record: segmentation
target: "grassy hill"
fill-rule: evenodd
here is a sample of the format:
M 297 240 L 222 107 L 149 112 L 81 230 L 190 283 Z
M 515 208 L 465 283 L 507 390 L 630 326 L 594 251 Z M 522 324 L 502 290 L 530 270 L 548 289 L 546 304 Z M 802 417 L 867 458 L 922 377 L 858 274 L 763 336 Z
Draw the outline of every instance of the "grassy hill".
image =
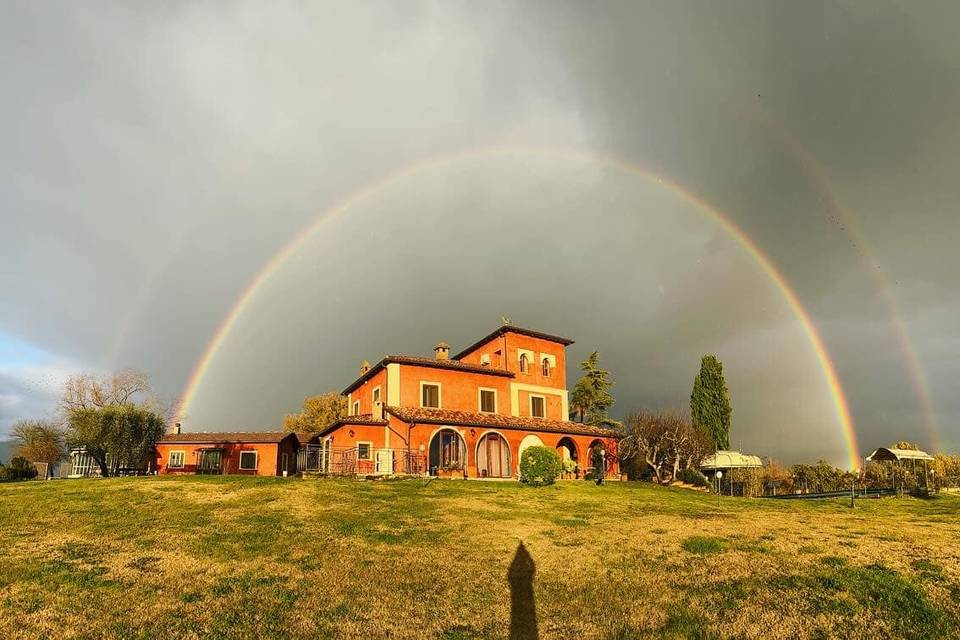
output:
M 0 637 L 54 637 L 501 638 L 535 624 L 541 638 L 803 638 L 958 637 L 960 633 L 960 498 L 865 500 L 853 511 L 842 502 L 780 502 L 726 498 L 718 507 L 715 496 L 638 484 L 567 482 L 541 490 L 494 482 L 433 481 L 361 482 L 354 481 L 191 477 L 36 482 L 0 485 L 0 630 Z

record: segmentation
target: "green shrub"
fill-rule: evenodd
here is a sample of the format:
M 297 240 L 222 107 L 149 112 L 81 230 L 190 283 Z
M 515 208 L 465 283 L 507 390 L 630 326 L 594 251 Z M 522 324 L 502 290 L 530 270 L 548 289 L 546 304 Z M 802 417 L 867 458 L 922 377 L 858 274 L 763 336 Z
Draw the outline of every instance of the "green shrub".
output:
M 576 461 L 572 459 L 567 459 L 562 461 L 562 471 L 566 473 L 573 473 L 576 471 L 577 465 Z
M 561 460 L 553 448 L 541 446 L 532 446 L 525 449 L 521 457 L 520 466 L 520 481 L 534 486 L 539 486 L 553 484 L 561 473 Z
M 12 481 L 26 479 L 31 479 L 37 477 L 37 471 L 34 465 L 23 457 L 18 456 L 13 458 L 7 466 L 0 465 L 0 481 Z
M 681 482 L 699 487 L 705 487 L 710 486 L 710 481 L 705 475 L 698 470 L 692 467 L 683 469 L 677 474 L 677 480 Z

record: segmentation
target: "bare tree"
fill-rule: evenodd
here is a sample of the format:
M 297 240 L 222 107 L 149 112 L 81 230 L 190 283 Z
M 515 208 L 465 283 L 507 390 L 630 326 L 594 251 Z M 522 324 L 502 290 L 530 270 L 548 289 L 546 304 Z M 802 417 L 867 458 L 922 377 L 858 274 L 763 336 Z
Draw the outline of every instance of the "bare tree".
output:
M 620 458 L 642 461 L 651 471 L 656 482 L 661 483 L 674 479 L 682 468 L 694 466 L 702 459 L 708 448 L 708 443 L 703 433 L 693 427 L 688 419 L 679 411 L 664 411 L 658 412 L 641 411 L 631 414 L 627 419 L 626 430 L 627 434 L 620 444 Z
M 671 445 L 667 422 L 662 414 L 657 414 L 646 411 L 639 411 L 628 416 L 626 422 L 627 435 L 621 440 L 619 447 L 620 457 L 624 459 L 632 458 L 643 461 L 653 473 L 655 481 L 659 483 L 663 481 L 663 469 L 668 460 L 668 454 Z
M 112 405 L 118 406 L 131 404 L 135 396 L 148 393 L 150 389 L 149 377 L 143 372 L 131 369 L 126 369 L 108 376 L 99 377 L 86 373 L 73 376 L 66 381 L 63 395 L 61 399 L 61 409 L 66 413 L 76 410 L 90 408 L 102 408 Z M 150 403 L 157 401 L 154 399 L 149 399 Z
M 704 431 L 693 426 L 692 423 L 687 423 L 689 430 L 689 438 L 685 444 L 685 448 L 679 452 L 682 459 L 682 467 L 685 469 L 696 467 L 701 463 L 703 459 L 713 451 L 711 438 Z

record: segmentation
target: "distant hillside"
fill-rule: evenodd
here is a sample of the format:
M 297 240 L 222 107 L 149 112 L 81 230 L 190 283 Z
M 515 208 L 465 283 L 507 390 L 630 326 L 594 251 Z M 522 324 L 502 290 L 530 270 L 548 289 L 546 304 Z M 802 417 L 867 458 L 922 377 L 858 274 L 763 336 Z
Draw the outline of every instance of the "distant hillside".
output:
M 12 454 L 13 445 L 13 441 L 0 441 L 0 462 L 4 463 L 4 464 L 8 463 Z

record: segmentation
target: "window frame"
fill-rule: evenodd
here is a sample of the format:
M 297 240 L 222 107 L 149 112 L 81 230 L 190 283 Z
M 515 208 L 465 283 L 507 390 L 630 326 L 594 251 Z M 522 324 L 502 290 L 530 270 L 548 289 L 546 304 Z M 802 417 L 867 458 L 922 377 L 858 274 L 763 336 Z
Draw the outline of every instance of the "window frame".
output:
M 372 388 L 371 395 L 372 403 L 376 404 L 374 403 L 381 401 L 382 395 L 381 388 L 380 384 Z
M 442 385 L 438 382 L 421 380 L 419 384 L 419 405 L 421 408 L 442 409 Z M 428 406 L 424 404 L 424 386 L 433 386 L 437 387 L 437 407 Z
M 497 389 L 494 388 L 478 387 L 478 412 L 493 415 L 498 414 L 498 394 Z M 491 392 L 493 395 L 493 411 L 487 411 L 483 409 L 483 392 Z
M 519 373 L 529 373 L 529 359 L 526 353 L 521 353 L 519 357 Z
M 354 400 L 353 402 L 351 415 L 355 416 L 359 416 L 360 414 L 360 401 L 358 400 Z
M 239 452 L 238 465 L 238 470 L 243 471 L 257 471 L 259 463 L 259 455 L 258 451 L 254 450 L 242 450 Z M 254 465 L 252 468 L 243 466 L 244 456 L 251 454 L 254 456 Z
M 372 441 L 356 441 L 357 457 L 357 461 L 370 461 L 374 460 L 373 445 Z M 361 445 L 365 445 L 367 448 L 367 457 L 361 457 L 360 453 L 360 449 Z
M 541 373 L 543 377 L 547 378 L 551 377 L 553 369 L 550 358 L 545 356 L 541 360 Z
M 547 404 L 545 395 L 535 394 L 529 394 L 528 402 L 529 406 L 529 413 L 531 418 L 545 419 L 546 417 Z M 533 407 L 534 403 L 534 399 L 538 399 L 541 401 L 543 410 L 543 415 L 535 415 Z
M 167 468 L 172 469 L 181 469 L 185 468 L 185 450 L 170 450 L 168 453 Z M 173 458 L 175 454 L 179 454 L 180 458 L 180 464 L 177 465 L 173 464 Z

